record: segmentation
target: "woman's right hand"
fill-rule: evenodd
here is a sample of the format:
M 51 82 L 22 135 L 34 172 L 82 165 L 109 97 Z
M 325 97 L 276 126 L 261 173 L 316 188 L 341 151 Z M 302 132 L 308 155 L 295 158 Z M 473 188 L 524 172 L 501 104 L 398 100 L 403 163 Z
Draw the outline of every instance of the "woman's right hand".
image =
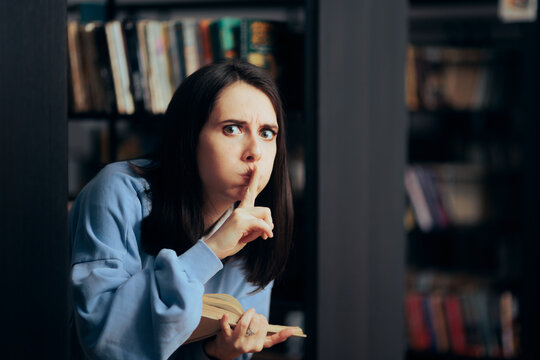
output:
M 266 207 L 255 207 L 254 205 L 258 192 L 259 176 L 257 167 L 255 166 L 245 192 L 242 200 L 239 205 L 232 213 L 222 226 L 208 239 L 205 242 L 216 255 L 221 259 L 234 255 L 239 251 L 248 243 L 260 237 L 265 239 L 274 237 L 272 231 L 274 227 L 270 209 Z
M 269 348 L 286 340 L 294 334 L 294 330 L 289 328 L 271 335 L 267 335 L 268 325 L 266 317 L 260 314 L 257 314 L 253 308 L 247 310 L 239 320 L 234 329 L 229 325 L 227 315 L 223 315 L 220 321 L 221 331 L 214 337 L 205 342 L 204 347 L 206 354 L 214 358 L 222 360 L 227 360 L 234 359 L 245 353 L 250 353 L 259 352 L 264 348 Z

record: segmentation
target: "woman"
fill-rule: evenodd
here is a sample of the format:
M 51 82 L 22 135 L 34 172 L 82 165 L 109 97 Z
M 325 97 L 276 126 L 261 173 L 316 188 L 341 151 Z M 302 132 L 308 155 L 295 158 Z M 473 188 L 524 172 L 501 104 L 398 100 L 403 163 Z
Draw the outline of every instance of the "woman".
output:
M 73 349 L 82 348 L 87 357 L 113 359 L 214 359 L 248 358 L 249 354 L 283 341 L 293 334 L 291 329 L 266 337 L 267 321 L 272 283 L 283 269 L 289 252 L 292 227 L 292 200 L 287 169 L 283 112 L 277 89 L 265 71 L 240 60 L 206 66 L 186 79 L 174 94 L 167 111 L 161 146 L 152 158 L 111 164 L 106 167 L 82 190 L 69 214 L 69 234 L 73 244 L 71 280 L 73 319 L 72 333 L 77 335 Z M 205 341 L 181 346 L 195 329 L 200 319 L 203 293 L 227 293 L 236 297 L 247 311 L 233 330 L 225 317 L 221 319 L 221 333 Z

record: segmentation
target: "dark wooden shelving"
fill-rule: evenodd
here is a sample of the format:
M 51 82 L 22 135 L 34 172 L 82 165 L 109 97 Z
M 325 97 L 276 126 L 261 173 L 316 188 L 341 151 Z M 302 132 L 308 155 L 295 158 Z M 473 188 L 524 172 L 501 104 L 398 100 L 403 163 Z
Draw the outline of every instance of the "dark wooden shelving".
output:
M 410 360 L 492 360 L 493 358 L 485 356 L 481 356 L 477 357 L 470 356 L 458 355 L 450 353 L 439 353 L 431 351 L 423 352 L 408 350 L 407 353 L 407 358 Z M 518 360 L 518 358 L 510 357 L 512 358 L 498 358 L 496 359 L 514 360 Z
M 537 83 L 539 73 L 530 59 L 538 57 L 538 51 L 531 50 L 538 38 L 538 22 L 503 22 L 498 15 L 499 2 L 494 0 L 447 0 L 443 1 L 409 0 L 409 43 L 416 48 L 466 50 L 479 49 L 489 56 L 476 64 L 466 61 L 450 64 L 456 67 L 482 67 L 503 77 L 497 85 L 502 91 L 496 94 L 496 101 L 489 101 L 487 106 L 468 109 L 454 109 L 442 98 L 438 107 L 408 111 L 408 164 L 430 167 L 470 164 L 480 164 L 483 169 L 482 175 L 472 181 L 484 191 L 487 215 L 477 222 L 464 226 L 453 226 L 424 233 L 417 227 L 407 233 L 407 262 L 409 270 L 419 273 L 440 272 L 456 277 L 467 276 L 486 279 L 489 291 L 499 292 L 510 291 L 519 301 L 520 346 L 518 359 L 537 359 L 538 353 L 531 341 L 538 332 L 538 318 L 531 301 L 535 293 L 524 279 L 531 276 L 529 272 L 533 268 L 529 249 L 535 235 L 525 223 L 528 216 L 527 199 L 539 191 L 530 187 L 527 177 L 538 173 L 530 172 L 531 149 L 537 152 L 538 146 L 531 143 L 528 130 L 536 120 L 531 114 L 537 112 L 538 103 L 530 91 L 532 82 Z M 404 353 L 407 360 L 463 360 L 482 359 L 489 360 L 500 357 L 477 357 L 459 356 L 451 353 L 421 352 L 409 350 Z M 443 71 L 448 64 L 436 57 L 420 59 L 428 65 L 420 70 Z

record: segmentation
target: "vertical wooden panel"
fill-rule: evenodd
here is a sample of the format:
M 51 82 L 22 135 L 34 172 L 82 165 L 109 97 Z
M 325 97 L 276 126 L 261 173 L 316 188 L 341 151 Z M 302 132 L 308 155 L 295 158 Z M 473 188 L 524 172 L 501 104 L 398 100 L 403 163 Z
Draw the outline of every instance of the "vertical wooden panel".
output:
M 522 78 L 523 90 L 521 94 L 519 118 L 523 124 L 522 128 L 524 156 L 524 180 L 522 189 L 515 189 L 516 191 L 522 190 L 523 204 L 523 223 L 524 227 L 523 236 L 523 269 L 522 290 L 520 294 L 519 318 L 521 328 L 520 333 L 521 358 L 525 360 L 540 359 L 540 351 L 537 343 L 540 336 L 540 288 L 538 284 L 538 274 L 540 274 L 540 263 L 537 258 L 540 251 L 540 243 L 538 239 L 538 223 L 540 216 L 540 148 L 538 138 L 540 131 L 540 108 L 537 103 L 540 96 L 540 70 L 538 66 L 540 59 L 540 49 L 537 44 L 540 39 L 540 25 L 537 20 L 529 30 L 525 45 L 525 61 Z
M 67 183 L 66 69 L 66 0 L 30 1 L 0 1 L 0 107 L 1 111 L 0 128 L 0 247 L 2 283 L 2 322 L 3 334 L 0 358 L 67 358 L 67 280 L 68 263 L 66 225 Z
M 403 357 L 403 311 L 405 256 L 404 232 L 402 222 L 404 207 L 403 174 L 405 162 L 406 115 L 404 100 L 404 71 L 406 44 L 406 2 L 363 0 L 319 0 L 319 147 L 318 300 L 318 359 L 398 359 Z

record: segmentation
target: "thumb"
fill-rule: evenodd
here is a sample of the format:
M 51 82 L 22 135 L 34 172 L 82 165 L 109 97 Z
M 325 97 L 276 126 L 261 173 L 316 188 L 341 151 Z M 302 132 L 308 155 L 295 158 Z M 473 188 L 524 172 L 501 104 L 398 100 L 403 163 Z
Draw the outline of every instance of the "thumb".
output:
M 220 322 L 221 328 L 225 336 L 229 337 L 231 336 L 233 331 L 229 324 L 228 323 L 228 316 L 225 314 L 223 314 L 222 319 L 221 317 Z

